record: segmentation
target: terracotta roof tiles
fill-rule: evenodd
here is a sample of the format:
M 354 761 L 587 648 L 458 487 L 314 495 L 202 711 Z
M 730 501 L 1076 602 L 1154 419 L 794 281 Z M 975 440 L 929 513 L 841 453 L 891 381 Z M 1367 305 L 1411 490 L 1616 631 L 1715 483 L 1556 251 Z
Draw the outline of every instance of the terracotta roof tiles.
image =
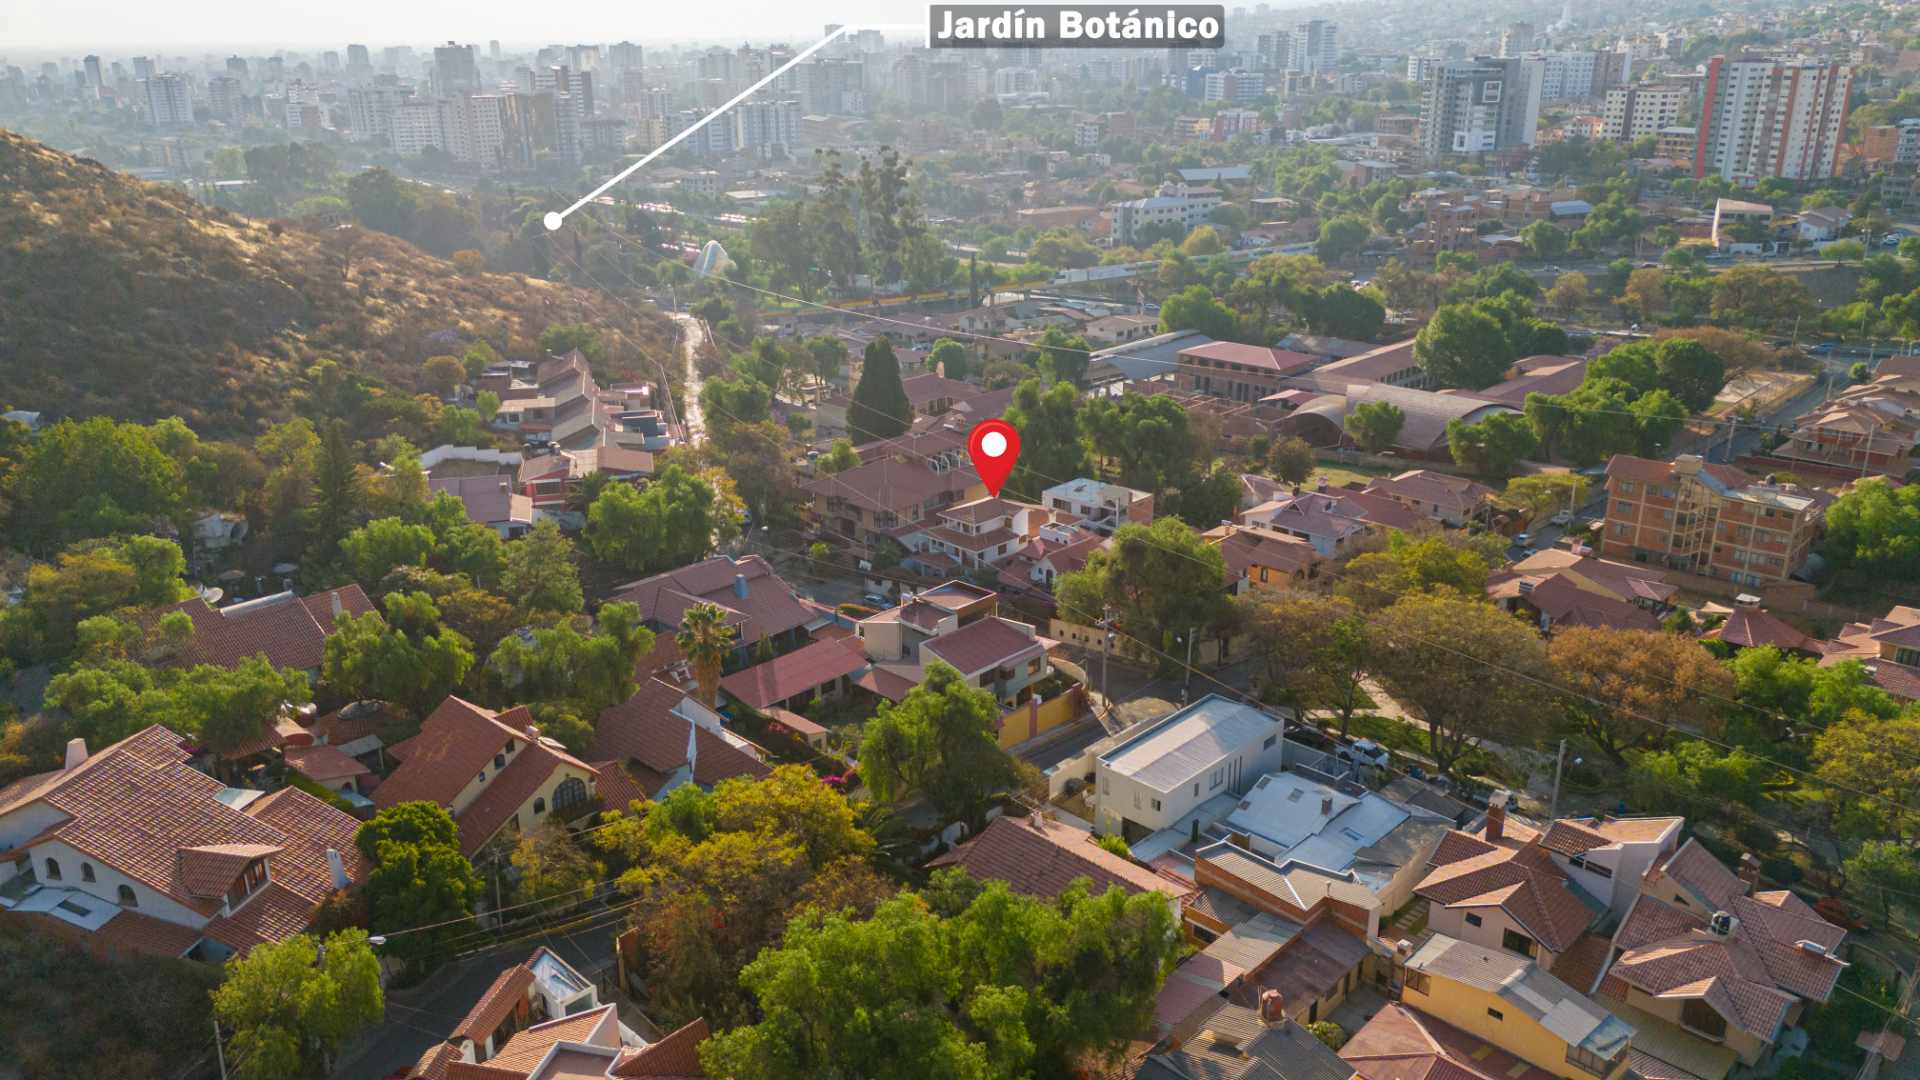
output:
M 934 860 L 932 866 L 961 866 L 977 879 L 1006 881 L 1016 892 L 1038 897 L 1058 897 L 1075 878 L 1089 877 L 1096 892 L 1115 885 L 1130 893 L 1153 891 L 1169 895 L 1183 895 L 1185 891 L 1153 871 L 1100 848 L 1089 832 L 1034 816 L 1023 818 L 998 817 L 977 836 Z

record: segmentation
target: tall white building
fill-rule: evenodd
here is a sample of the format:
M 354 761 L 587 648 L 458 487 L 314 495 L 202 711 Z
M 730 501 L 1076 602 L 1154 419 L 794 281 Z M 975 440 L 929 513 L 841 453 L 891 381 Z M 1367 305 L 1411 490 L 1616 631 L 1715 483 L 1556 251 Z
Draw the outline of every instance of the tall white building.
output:
M 237 121 L 242 116 L 244 91 L 240 80 L 229 75 L 214 75 L 207 80 L 206 88 L 209 110 L 214 119 L 229 122 Z
M 1287 70 L 1313 75 L 1332 74 L 1338 67 L 1338 25 L 1323 19 L 1314 19 L 1296 25 L 1290 36 L 1290 60 Z
M 1692 91 L 1689 85 L 1676 83 L 1617 86 L 1607 90 L 1602 110 L 1602 139 L 1615 142 L 1632 142 L 1648 136 L 1657 137 L 1663 129 L 1681 125 L 1691 104 Z
M 1146 228 L 1173 223 L 1179 225 L 1182 235 L 1206 221 L 1212 212 L 1221 202 L 1221 192 L 1211 187 L 1188 187 L 1182 183 L 1164 184 L 1153 197 L 1114 203 L 1111 208 L 1113 238 L 1118 243 L 1131 245 Z
M 391 144 L 393 140 L 393 114 L 401 104 L 410 100 L 413 92 L 410 87 L 401 86 L 394 76 L 378 76 L 371 85 L 349 88 L 347 98 L 349 126 L 355 141 Z
M 416 99 L 397 103 L 390 114 L 391 142 L 396 153 L 403 158 L 417 157 L 428 147 L 447 149 L 447 102 L 440 99 Z
M 733 148 L 745 152 L 750 152 L 764 159 L 777 159 L 793 156 L 801 145 L 801 107 L 797 100 L 749 101 L 737 106 L 730 114 L 733 126 Z
M 143 81 L 151 120 L 158 128 L 190 126 L 194 120 L 190 89 L 185 76 L 175 73 L 163 73 Z
M 1693 176 L 1717 175 L 1736 182 L 1751 182 L 1770 177 L 1797 180 L 1827 179 L 1835 174 L 1837 150 L 1844 140 L 1854 69 L 1847 65 L 1806 60 L 1785 61 L 1715 57 L 1709 62 L 1694 155 Z
M 1534 144 L 1539 112 L 1542 64 L 1517 58 L 1480 57 L 1469 61 L 1450 61 L 1440 66 L 1425 86 L 1420 130 L 1423 150 L 1431 159 L 1446 155 L 1494 152 Z
M 498 169 L 504 161 L 509 123 L 508 100 L 500 95 L 471 95 L 449 100 L 444 114 L 447 142 L 444 148 L 457 160 L 487 169 Z

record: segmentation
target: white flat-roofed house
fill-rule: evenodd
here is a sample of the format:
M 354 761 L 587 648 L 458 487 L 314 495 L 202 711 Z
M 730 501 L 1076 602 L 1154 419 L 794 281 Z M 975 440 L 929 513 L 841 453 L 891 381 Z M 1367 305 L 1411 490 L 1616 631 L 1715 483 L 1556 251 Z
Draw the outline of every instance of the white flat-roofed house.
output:
M 1203 802 L 1225 793 L 1244 792 L 1257 776 L 1282 768 L 1284 717 L 1211 694 L 1147 726 L 1097 758 L 1096 831 L 1136 839 L 1169 827 Z

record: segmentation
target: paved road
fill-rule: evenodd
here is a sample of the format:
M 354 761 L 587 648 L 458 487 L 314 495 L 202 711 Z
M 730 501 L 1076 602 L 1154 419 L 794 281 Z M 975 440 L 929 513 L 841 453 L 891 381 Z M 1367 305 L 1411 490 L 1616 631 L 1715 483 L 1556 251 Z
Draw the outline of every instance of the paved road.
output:
M 700 319 L 689 314 L 677 313 L 672 316 L 683 328 L 683 354 L 687 377 L 682 418 L 689 444 L 701 441 L 704 429 L 700 400 L 704 379 L 695 358 L 706 341 L 706 330 Z
M 388 999 L 385 1022 L 357 1041 L 332 1074 L 339 1080 L 373 1080 L 411 1067 L 427 1049 L 445 1040 L 502 971 L 526 960 L 537 947 L 543 944 L 589 978 L 614 965 L 613 929 L 598 929 L 575 935 L 555 934 L 506 946 L 435 974 L 429 991 L 417 997 L 410 991 L 403 1000 Z

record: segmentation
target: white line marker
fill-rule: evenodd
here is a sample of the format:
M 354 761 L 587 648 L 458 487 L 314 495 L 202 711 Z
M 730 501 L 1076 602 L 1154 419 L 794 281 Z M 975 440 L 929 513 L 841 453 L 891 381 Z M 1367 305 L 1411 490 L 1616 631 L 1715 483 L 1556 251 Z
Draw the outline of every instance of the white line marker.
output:
M 563 210 L 544 214 L 543 223 L 550 232 L 562 228 L 565 219 L 689 137 L 832 42 L 850 33 L 865 29 L 896 29 L 910 24 L 863 24 L 842 26 L 797 54 L 791 59 L 716 109 L 704 115 L 689 126 Z

